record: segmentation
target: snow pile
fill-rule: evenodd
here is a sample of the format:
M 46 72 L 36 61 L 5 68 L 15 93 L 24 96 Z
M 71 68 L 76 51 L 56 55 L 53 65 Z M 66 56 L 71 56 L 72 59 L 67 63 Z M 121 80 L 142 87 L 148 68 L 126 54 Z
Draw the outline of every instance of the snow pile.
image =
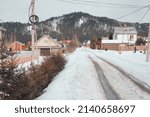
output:
M 45 91 L 46 91 L 43 95 L 38 98 L 39 99 L 54 99 L 59 100 L 57 99 L 64 100 L 68 100 L 89 99 L 106 99 L 98 78 L 94 65 L 88 57 L 88 55 L 82 47 L 81 49 L 77 49 L 75 52 L 68 57 L 68 62 L 64 69 L 55 79 L 48 87 Z
M 26 63 L 20 64 L 19 63 L 18 68 L 22 68 L 21 67 L 27 70 L 31 65 L 32 62 L 30 61 L 28 62 L 24 62 Z M 35 59 L 33 62 L 34 65 L 39 64 L 41 64 L 44 60 L 45 59 L 41 56 L 40 55 L 38 60 Z

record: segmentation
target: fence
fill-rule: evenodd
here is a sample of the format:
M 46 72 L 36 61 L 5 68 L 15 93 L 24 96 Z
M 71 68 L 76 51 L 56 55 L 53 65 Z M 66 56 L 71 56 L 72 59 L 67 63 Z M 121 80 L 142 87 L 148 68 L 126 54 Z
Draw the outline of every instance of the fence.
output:
M 125 46 L 120 47 L 122 46 L 118 46 L 118 50 L 121 51 L 119 50 L 126 51 L 134 51 L 134 46 L 125 45 Z M 136 50 L 139 51 L 145 51 L 146 50 L 146 46 L 144 45 L 140 45 L 142 46 L 136 46 Z
M 35 55 L 33 56 L 31 51 L 23 51 L 18 53 L 15 55 L 15 56 L 17 64 L 20 64 L 34 60 L 35 60 L 39 59 L 40 53 L 41 52 L 37 51 L 33 54 Z
M 102 44 L 102 49 L 112 50 L 123 51 L 134 51 L 134 45 L 128 45 L 114 44 Z M 146 46 L 144 45 L 140 45 L 142 46 L 136 46 L 136 49 L 141 51 L 145 51 L 146 50 Z

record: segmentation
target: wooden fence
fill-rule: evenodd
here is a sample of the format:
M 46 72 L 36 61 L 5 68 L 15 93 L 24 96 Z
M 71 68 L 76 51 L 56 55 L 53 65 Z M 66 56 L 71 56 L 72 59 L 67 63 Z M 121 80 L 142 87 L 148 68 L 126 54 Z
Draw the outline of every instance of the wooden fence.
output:
M 32 52 L 31 51 L 27 51 L 25 52 L 21 52 L 15 55 L 16 60 L 17 64 L 21 64 L 27 62 L 32 61 L 32 59 L 35 60 L 39 59 L 39 57 L 40 53 L 38 52 L 35 53 L 33 57 L 32 54 Z

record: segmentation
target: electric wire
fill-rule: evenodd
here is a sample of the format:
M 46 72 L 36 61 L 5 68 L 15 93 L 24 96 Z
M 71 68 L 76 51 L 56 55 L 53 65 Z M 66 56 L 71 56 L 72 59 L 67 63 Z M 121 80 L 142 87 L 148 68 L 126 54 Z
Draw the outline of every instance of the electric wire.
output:
M 112 5 L 117 6 L 121 6 L 134 7 L 143 7 L 139 5 L 135 5 L 131 4 L 133 5 L 129 4 L 119 4 L 115 3 L 103 2 L 94 1 L 84 0 L 70 0 L 72 1 L 76 1 L 88 3 L 99 4 Z
M 0 20 L 3 24 L 3 20 L 0 19 Z
M 66 0 L 60 0 L 58 1 L 65 2 L 75 4 L 85 4 L 86 2 L 86 5 L 92 5 L 97 6 L 104 5 L 101 7 L 109 7 L 109 9 L 111 5 L 112 6 L 116 8 L 120 8 L 118 7 L 125 8 L 135 8 L 139 7 L 141 8 L 137 9 L 134 11 L 124 15 L 116 18 L 117 20 L 128 16 L 133 14 L 139 11 L 148 7 L 149 8 L 143 16 L 139 21 L 140 23 L 142 21 L 149 11 L 150 9 L 150 5 L 142 6 L 130 4 L 119 4 L 115 3 L 101 2 L 94 1 L 84 0 L 68 0 L 70 1 Z M 109 6 L 106 6 L 107 5 Z
M 148 7 L 150 6 L 145 6 L 143 7 L 142 7 L 134 11 L 129 13 L 116 18 L 117 20 L 128 16 L 133 14 L 139 11 Z
M 150 8 L 148 8 L 148 9 L 145 13 L 141 18 L 139 21 L 139 23 L 142 22 L 142 21 L 150 10 Z
M 84 5 L 95 6 L 99 7 L 99 6 L 103 7 L 116 8 L 130 8 L 134 9 L 138 7 L 138 8 L 143 6 L 132 5 L 122 4 L 105 3 L 90 1 L 86 1 L 72 0 L 59 0 L 57 1 L 64 2 L 73 4 Z

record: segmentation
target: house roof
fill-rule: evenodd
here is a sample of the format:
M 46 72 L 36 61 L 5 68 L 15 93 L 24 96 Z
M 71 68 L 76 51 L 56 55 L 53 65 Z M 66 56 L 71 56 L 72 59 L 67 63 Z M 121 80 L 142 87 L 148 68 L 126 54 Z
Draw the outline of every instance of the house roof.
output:
M 17 43 L 21 45 L 26 45 L 18 41 L 13 41 L 15 42 L 9 43 L 9 46 L 13 45 L 11 44 L 16 44 Z
M 17 43 L 21 45 L 26 45 L 18 41 L 14 41 L 13 43 Z
M 35 43 L 36 46 L 39 47 L 43 48 L 48 47 L 61 48 L 61 45 L 58 43 L 48 35 L 46 34 L 43 36 L 36 42 Z M 48 39 L 49 41 L 50 42 L 46 44 L 48 45 L 37 45 L 44 39 Z M 53 43 L 53 45 L 52 45 L 49 43 Z
M 137 34 L 137 32 L 135 28 L 136 27 L 114 27 L 114 33 L 121 34 Z

